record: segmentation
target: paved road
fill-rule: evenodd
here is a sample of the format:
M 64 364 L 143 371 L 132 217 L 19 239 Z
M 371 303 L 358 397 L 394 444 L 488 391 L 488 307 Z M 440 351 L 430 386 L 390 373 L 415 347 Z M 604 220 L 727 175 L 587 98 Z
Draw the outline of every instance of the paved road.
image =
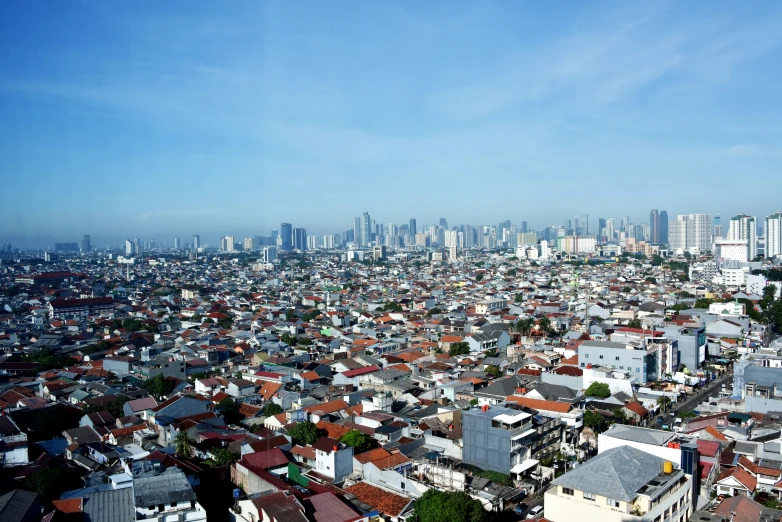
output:
M 672 411 L 689 410 L 696 409 L 698 405 L 715 392 L 717 392 L 721 389 L 721 385 L 732 379 L 732 373 L 726 373 L 710 383 L 704 388 L 698 390 L 698 393 L 688 396 L 684 402 L 674 404 Z

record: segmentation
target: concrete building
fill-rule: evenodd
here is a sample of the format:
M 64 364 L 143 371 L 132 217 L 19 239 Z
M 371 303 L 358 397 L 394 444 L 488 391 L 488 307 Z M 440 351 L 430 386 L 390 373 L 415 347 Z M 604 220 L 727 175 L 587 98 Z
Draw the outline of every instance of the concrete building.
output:
M 752 261 L 757 255 L 757 245 L 758 241 L 757 234 L 756 218 L 745 214 L 741 214 L 732 217 L 730 221 L 727 239 L 733 241 L 744 241 L 747 245 L 747 258 L 740 261 Z
M 642 384 L 659 379 L 660 370 L 659 353 L 653 348 L 648 350 L 639 343 L 624 343 L 601 341 L 585 341 L 578 347 L 578 355 L 579 367 L 588 368 L 594 365 L 608 367 L 629 372 L 631 378 Z
M 674 221 L 671 221 L 668 228 L 669 232 L 669 249 L 675 253 L 685 252 L 698 253 L 704 253 L 711 250 L 712 242 L 712 219 L 710 214 L 689 214 L 687 215 L 678 215 Z
M 220 238 L 220 250 L 224 252 L 234 252 L 234 236 L 224 236 Z
M 483 469 L 509 474 L 513 467 L 523 463 L 531 458 L 531 447 L 537 432 L 532 423 L 532 415 L 517 409 L 499 406 L 492 407 L 484 406 L 480 408 L 473 408 L 463 412 L 463 462 Z
M 765 222 L 764 235 L 765 233 L 765 257 L 771 259 L 782 254 L 782 211 L 778 211 L 767 216 Z
M 578 467 L 554 480 L 553 485 L 545 494 L 545 518 L 553 522 L 569 522 L 576 518 L 581 521 L 618 522 L 688 521 L 695 507 L 692 502 L 692 482 L 683 469 L 675 469 L 672 462 L 629 446 L 622 446 L 605 451 Z
M 282 251 L 288 251 L 293 250 L 293 229 L 291 223 L 281 223 L 279 239 L 279 245 Z
M 725 260 L 744 262 L 748 261 L 749 257 L 749 249 L 747 241 L 742 239 L 737 240 L 731 239 L 716 239 L 714 245 L 715 252 L 715 257 Z

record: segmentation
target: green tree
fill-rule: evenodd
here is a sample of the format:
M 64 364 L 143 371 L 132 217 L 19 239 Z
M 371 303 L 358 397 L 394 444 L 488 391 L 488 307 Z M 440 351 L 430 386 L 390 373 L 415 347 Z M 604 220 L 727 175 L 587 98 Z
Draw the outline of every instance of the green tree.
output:
M 428 311 L 427 316 L 431 316 L 429 317 L 439 314 L 443 313 L 442 312 L 439 308 L 435 307 L 434 307 Z
M 228 329 L 232 328 L 234 322 L 232 317 L 228 316 L 219 319 L 217 323 L 220 328 L 223 329 Z
M 631 328 L 641 329 L 642 327 L 642 323 L 640 319 L 636 318 L 628 322 L 628 327 Z
M 303 446 L 312 444 L 320 438 L 321 432 L 314 423 L 307 421 L 297 423 L 287 432 L 296 443 Z
M 462 492 L 448 492 L 431 489 L 425 492 L 415 503 L 414 517 L 416 522 L 484 522 L 488 520 L 488 515 L 481 502 Z
M 670 308 L 675 312 L 678 312 L 689 309 L 689 305 L 682 303 L 678 303 L 680 304 L 677 304 Z
M 269 417 L 280 414 L 284 411 L 282 407 L 277 404 L 273 403 L 268 403 L 262 408 L 262 413 L 265 417 Z
M 553 329 L 550 318 L 544 316 L 538 323 L 539 330 L 548 335 L 553 332 Z
M 710 299 L 706 298 L 700 298 L 694 303 L 694 308 L 703 308 L 708 309 L 709 307 L 714 301 Z
M 212 450 L 211 451 L 212 458 L 217 465 L 220 466 L 233 463 L 238 460 L 239 456 L 235 453 L 231 452 L 228 448 L 219 447 Z
M 585 390 L 585 395 L 590 397 L 605 398 L 609 397 L 611 394 L 608 384 L 600 382 L 595 381 Z
M 608 424 L 606 420 L 603 416 L 596 412 L 587 409 L 584 413 L 583 419 L 584 425 L 590 428 L 596 433 L 600 433 L 605 430 Z
M 612 412 L 613 418 L 614 416 L 615 423 L 622 424 L 627 424 L 628 420 L 627 416 L 624 411 L 620 408 L 615 408 Z
M 168 395 L 172 392 L 175 386 L 174 382 L 167 379 L 161 374 L 147 380 L 142 386 L 153 396 L 158 399 Z
M 521 303 L 524 301 L 524 297 L 523 294 L 520 293 L 516 295 L 514 301 L 516 303 Z
M 654 284 L 656 284 L 656 278 L 650 276 L 645 278 L 645 281 Z
M 174 441 L 175 451 L 177 455 L 187 458 L 191 456 L 192 452 L 192 446 L 195 442 L 191 439 L 186 431 L 181 431 L 175 436 Z
M 484 371 L 488 374 L 495 378 L 499 378 L 502 374 L 501 370 L 498 366 L 494 365 L 490 365 L 486 367 Z
M 454 357 L 460 355 L 465 355 L 470 353 L 470 348 L 468 342 L 458 342 L 451 344 L 448 353 L 450 357 Z
M 484 278 L 484 274 L 482 273 L 478 273 L 476 277 L 476 281 L 479 282 L 483 280 Z
M 661 395 L 657 400 L 657 404 L 660 406 L 662 411 L 666 411 L 670 405 L 671 403 L 671 398 L 665 395 Z
M 516 328 L 521 335 L 526 337 L 530 334 L 535 324 L 534 319 L 526 317 L 519 320 L 516 325 Z
M 374 448 L 377 446 L 377 441 L 373 438 L 357 430 L 352 429 L 340 438 L 340 442 L 349 446 L 353 447 L 356 451 L 358 453 L 364 452 Z
M 661 266 L 664 260 L 661 256 L 657 255 L 654 255 L 651 260 L 652 267 L 653 266 Z
M 81 481 L 78 475 L 72 471 L 66 471 L 60 468 L 45 468 L 34 472 L 25 481 L 25 486 L 29 489 L 39 494 L 44 500 L 48 501 L 57 500 L 63 491 L 82 487 Z

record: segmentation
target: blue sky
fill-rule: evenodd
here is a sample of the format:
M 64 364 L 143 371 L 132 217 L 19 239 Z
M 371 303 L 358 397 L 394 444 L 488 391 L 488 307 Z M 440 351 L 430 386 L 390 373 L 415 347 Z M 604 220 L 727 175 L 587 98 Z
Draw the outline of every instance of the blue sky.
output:
M 782 4 L 775 2 L 606 2 L 441 1 L 217 2 L 208 1 L 66 2 L 0 2 L 0 173 L 4 195 L 0 209 L 0 237 L 31 242 L 77 240 L 83 232 L 114 243 L 125 237 L 205 236 L 266 234 L 283 220 L 321 234 L 350 228 L 353 216 L 367 210 L 379 221 L 402 223 L 414 215 L 422 225 L 443 216 L 451 223 L 496 223 L 507 218 L 540 227 L 583 213 L 645 221 L 651 208 L 665 208 L 671 213 L 751 213 L 762 216 L 782 206 L 780 199 L 782 44 Z

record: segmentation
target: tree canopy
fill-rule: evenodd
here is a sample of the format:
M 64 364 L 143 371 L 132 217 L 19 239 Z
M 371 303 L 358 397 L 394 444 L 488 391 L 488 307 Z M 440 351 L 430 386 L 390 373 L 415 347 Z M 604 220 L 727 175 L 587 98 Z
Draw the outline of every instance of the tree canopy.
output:
M 608 384 L 596 381 L 591 384 L 585 391 L 585 395 L 590 397 L 605 398 L 609 397 L 611 394 Z
M 359 453 L 367 451 L 374 448 L 377 444 L 375 439 L 353 428 L 340 438 L 340 442 L 354 448 Z
M 501 370 L 498 366 L 494 365 L 488 365 L 485 369 L 484 371 L 488 374 L 495 378 L 499 378 L 502 374 Z
M 460 355 L 465 355 L 470 353 L 470 348 L 468 342 L 459 342 L 455 343 L 451 343 L 448 354 L 452 357 Z
M 266 417 L 271 417 L 269 416 L 277 415 L 283 412 L 283 408 L 277 404 L 273 403 L 269 403 L 264 406 L 262 410 L 262 414 Z
M 474 499 L 464 492 L 447 492 L 430 489 L 423 494 L 415 503 L 415 522 L 484 522 L 488 520 L 488 515 L 480 501 Z
M 169 395 L 174 390 L 175 386 L 174 382 L 166 379 L 162 374 L 156 376 L 147 380 L 142 386 L 152 395 L 157 398 Z
M 321 434 L 317 427 L 314 423 L 307 421 L 298 423 L 289 430 L 288 433 L 295 442 L 300 445 L 310 445 L 317 441 Z

